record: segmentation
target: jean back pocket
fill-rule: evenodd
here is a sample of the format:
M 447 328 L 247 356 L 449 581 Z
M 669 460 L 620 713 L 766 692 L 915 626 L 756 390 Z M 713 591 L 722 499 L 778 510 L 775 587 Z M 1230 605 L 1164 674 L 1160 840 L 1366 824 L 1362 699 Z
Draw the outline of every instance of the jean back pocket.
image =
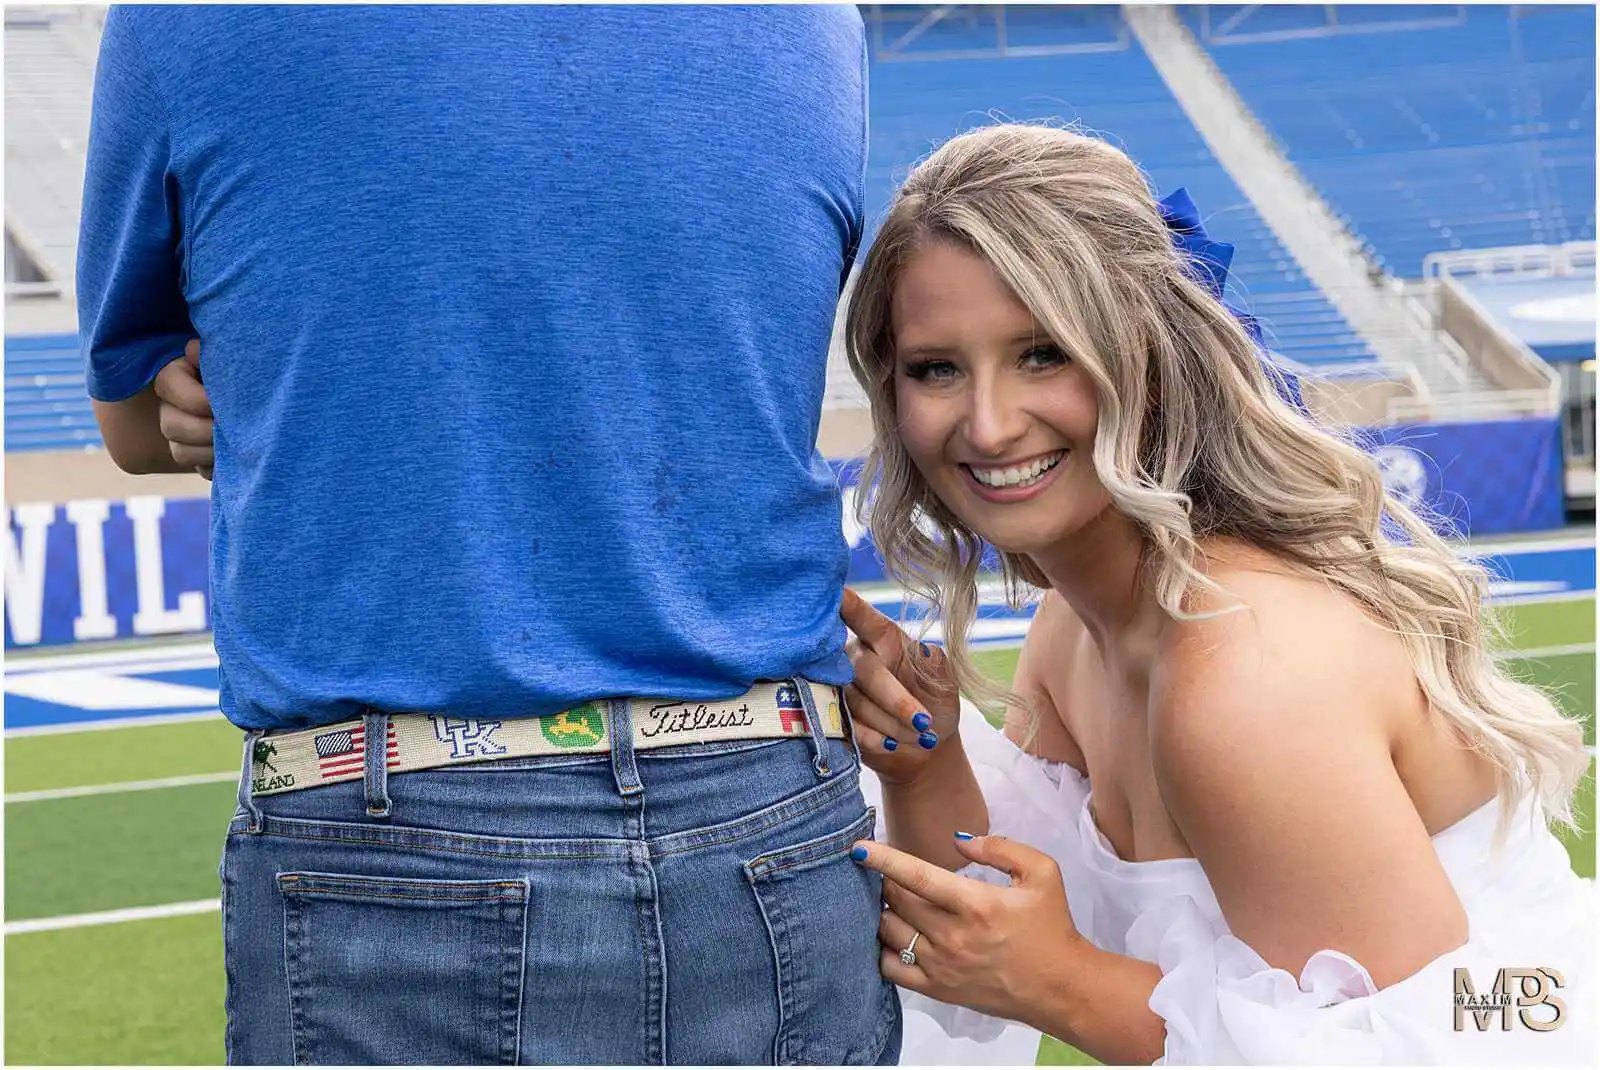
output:
M 296 1064 L 513 1064 L 517 1061 L 529 888 L 524 880 L 464 881 L 292 872 L 277 875 L 285 918 L 285 957 Z
M 745 864 L 745 873 L 756 896 L 771 939 L 776 967 L 780 1024 L 773 1057 L 778 1064 L 856 1065 L 877 1063 L 901 1025 L 898 997 L 893 985 L 882 978 L 879 968 L 878 924 L 881 907 L 881 876 L 851 861 L 848 854 L 854 842 L 872 837 L 875 815 L 871 809 L 844 830 L 794 846 L 767 853 Z

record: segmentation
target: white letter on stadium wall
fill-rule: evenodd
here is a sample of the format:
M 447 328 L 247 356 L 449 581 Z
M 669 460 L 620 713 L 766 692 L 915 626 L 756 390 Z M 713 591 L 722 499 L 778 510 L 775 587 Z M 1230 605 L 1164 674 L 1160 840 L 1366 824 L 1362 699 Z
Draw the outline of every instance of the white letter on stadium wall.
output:
M 4 585 L 6 609 L 14 643 L 19 646 L 37 644 L 40 639 L 44 593 L 47 532 L 55 516 L 55 506 L 50 503 L 33 503 L 16 506 L 11 512 L 4 561 Z M 19 550 L 17 537 L 11 533 L 11 522 L 20 530 L 21 546 Z
M 179 597 L 176 611 L 166 609 L 160 524 L 165 508 L 164 498 L 156 496 L 137 496 L 126 499 L 125 509 L 133 525 L 138 609 L 133 619 L 133 628 L 136 634 L 145 635 L 204 630 L 206 621 L 205 594 L 198 591 L 183 592 Z
M 116 638 L 118 621 L 108 611 L 104 533 L 103 528 L 109 517 L 109 503 L 104 500 L 76 500 L 66 504 L 66 517 L 75 526 L 80 615 L 74 621 L 73 629 L 75 640 L 84 641 Z
M 859 546 L 866 534 L 866 527 L 857 519 L 856 510 L 858 495 L 864 493 L 858 483 L 842 489 L 842 532 L 849 548 L 853 550 Z

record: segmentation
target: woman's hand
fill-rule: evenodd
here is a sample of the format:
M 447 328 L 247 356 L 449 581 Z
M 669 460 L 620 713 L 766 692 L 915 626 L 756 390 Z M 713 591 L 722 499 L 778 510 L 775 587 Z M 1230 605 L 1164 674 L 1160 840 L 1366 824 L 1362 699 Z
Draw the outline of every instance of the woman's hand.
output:
M 905 785 L 914 781 L 928 770 L 938 746 L 948 748 L 957 736 L 960 716 L 958 692 L 942 649 L 910 639 L 901 628 L 849 588 L 845 589 L 841 613 L 844 622 L 857 638 L 850 640 L 846 648 L 854 669 L 855 679 L 844 691 L 864 763 L 887 784 Z
M 200 339 L 192 339 L 186 347 L 183 357 L 171 361 L 160 370 L 154 382 L 154 390 L 159 402 L 160 429 L 175 462 L 188 469 L 193 469 L 208 480 L 212 478 L 214 461 L 214 423 L 208 397 L 202 384 L 199 368 Z
M 970 860 L 1007 872 L 1013 886 L 1001 887 L 962 877 L 884 844 L 865 841 L 856 844 L 851 855 L 860 864 L 883 874 L 883 895 L 889 907 L 880 915 L 881 971 L 884 977 L 903 987 L 941 1001 L 1032 1024 L 1055 1022 L 1060 1012 L 1051 1005 L 1074 986 L 1069 981 L 1095 949 L 1074 927 L 1058 865 L 1046 854 L 998 835 L 963 840 L 957 833 L 957 849 Z M 900 953 L 911 945 L 915 963 L 907 964 Z

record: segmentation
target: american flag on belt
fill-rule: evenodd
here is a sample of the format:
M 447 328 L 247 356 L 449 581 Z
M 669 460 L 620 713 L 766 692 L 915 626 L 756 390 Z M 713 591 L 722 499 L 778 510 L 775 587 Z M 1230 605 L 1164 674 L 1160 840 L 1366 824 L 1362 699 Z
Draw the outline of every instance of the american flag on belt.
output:
M 797 689 L 791 685 L 784 685 L 779 687 L 776 693 L 776 701 L 782 729 L 786 734 L 809 733 L 810 729 Z
M 351 728 L 319 735 L 313 739 L 321 774 L 326 777 L 362 772 L 364 762 L 364 725 L 357 725 Z M 397 764 L 398 746 L 394 725 L 390 723 L 387 733 L 387 764 L 391 769 Z

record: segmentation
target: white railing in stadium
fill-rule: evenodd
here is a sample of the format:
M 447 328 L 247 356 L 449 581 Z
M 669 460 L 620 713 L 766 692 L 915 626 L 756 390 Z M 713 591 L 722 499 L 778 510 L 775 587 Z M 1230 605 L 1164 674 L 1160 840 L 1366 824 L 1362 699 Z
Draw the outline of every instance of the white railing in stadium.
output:
M 1430 302 L 1437 311 L 1446 299 L 1468 307 L 1493 336 L 1499 350 L 1523 376 L 1539 384 L 1528 389 L 1487 393 L 1480 397 L 1458 399 L 1456 407 L 1466 412 L 1496 414 L 1500 412 L 1551 415 L 1562 410 L 1562 376 L 1484 309 L 1481 303 L 1457 279 L 1479 277 L 1514 279 L 1595 277 L 1595 242 L 1589 241 L 1549 245 L 1531 245 L 1435 253 L 1424 258 L 1424 279 Z M 1593 457 L 1593 417 L 1588 418 L 1586 439 L 1568 440 L 1568 456 Z
M 1596 243 L 1592 241 L 1579 241 L 1555 245 L 1533 245 L 1454 251 L 1431 254 L 1424 258 L 1423 267 L 1425 277 L 1431 279 L 1449 276 L 1477 276 L 1541 278 L 1594 275 L 1596 270 Z
M 1039 28 L 1035 27 L 1031 43 L 1016 43 L 1009 32 L 1006 5 L 972 4 L 964 5 L 866 5 L 862 13 L 872 38 L 874 59 L 882 62 L 1034 57 L 1130 50 L 1131 36 L 1127 25 L 1117 12 L 1104 8 L 1081 8 L 1090 18 L 1103 17 L 1096 28 L 1106 30 L 1106 38 L 1083 37 L 1073 40 L 1037 40 Z M 981 42 L 967 48 L 935 49 L 915 46 L 936 26 L 945 21 L 963 23 L 968 41 Z M 1087 20 L 1076 27 L 1080 31 L 1091 24 Z

